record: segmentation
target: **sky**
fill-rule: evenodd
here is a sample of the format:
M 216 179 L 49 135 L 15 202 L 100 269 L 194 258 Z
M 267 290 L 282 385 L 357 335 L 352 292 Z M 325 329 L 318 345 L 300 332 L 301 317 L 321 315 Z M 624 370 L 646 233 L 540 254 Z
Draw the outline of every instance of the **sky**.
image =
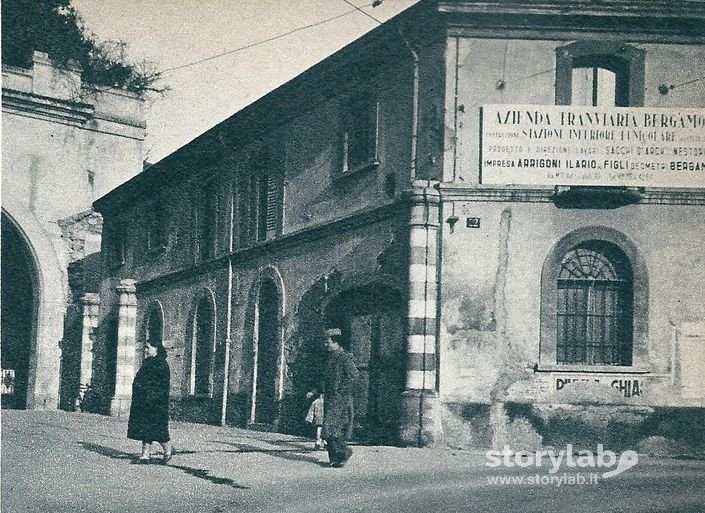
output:
M 155 163 L 218 123 L 377 26 L 378 22 L 353 7 L 359 7 L 374 18 L 384 21 L 414 4 L 419 0 L 386 0 L 378 7 L 371 7 L 372 0 L 72 0 L 83 20 L 87 29 L 103 41 L 122 41 L 127 43 L 126 56 L 131 61 L 150 60 L 163 74 L 158 86 L 170 88 L 164 95 L 153 95 L 146 100 L 147 137 L 145 141 L 145 160 Z M 233 51 L 293 31 L 291 34 L 241 50 Z M 231 53 L 200 63 L 196 62 L 227 52 Z M 319 25 L 301 30 L 296 29 L 315 24 Z

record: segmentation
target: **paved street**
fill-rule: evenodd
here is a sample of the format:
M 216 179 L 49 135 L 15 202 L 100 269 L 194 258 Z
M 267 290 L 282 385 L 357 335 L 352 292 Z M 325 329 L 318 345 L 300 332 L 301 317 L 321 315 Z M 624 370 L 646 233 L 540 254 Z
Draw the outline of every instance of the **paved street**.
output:
M 342 469 L 325 468 L 326 453 L 313 451 L 311 441 L 285 435 L 183 423 L 172 423 L 172 435 L 178 452 L 168 466 L 132 464 L 138 453 L 138 444 L 125 438 L 126 420 L 80 413 L 2 410 L 2 512 L 24 512 L 308 512 L 482 512 L 655 512 L 702 513 L 705 509 L 705 461 L 641 458 L 635 467 L 620 475 L 594 484 L 572 485 L 488 484 L 488 477 L 500 476 L 518 479 L 536 475 L 537 469 L 494 469 L 486 467 L 484 453 L 441 449 L 405 449 L 389 447 L 355 447 L 355 454 L 349 465 Z

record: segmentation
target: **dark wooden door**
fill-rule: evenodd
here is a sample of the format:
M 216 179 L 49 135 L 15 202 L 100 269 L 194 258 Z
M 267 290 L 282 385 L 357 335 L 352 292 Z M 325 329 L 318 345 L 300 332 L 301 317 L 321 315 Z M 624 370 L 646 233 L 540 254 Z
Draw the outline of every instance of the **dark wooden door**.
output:
M 359 377 L 355 390 L 354 402 L 355 406 L 355 424 L 354 435 L 356 439 L 374 443 L 392 443 L 396 441 L 398 430 L 399 406 L 404 380 L 404 341 L 402 316 L 398 310 L 389 310 L 359 315 L 351 315 L 349 320 L 350 330 L 350 349 L 359 372 Z

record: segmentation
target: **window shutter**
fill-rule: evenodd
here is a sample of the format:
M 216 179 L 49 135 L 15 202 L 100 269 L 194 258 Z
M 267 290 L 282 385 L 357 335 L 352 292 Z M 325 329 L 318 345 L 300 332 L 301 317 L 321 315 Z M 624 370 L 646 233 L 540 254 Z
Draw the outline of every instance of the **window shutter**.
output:
M 276 233 L 279 223 L 279 186 L 278 188 L 279 180 L 275 177 L 271 175 L 267 177 L 267 193 L 266 206 L 267 210 L 266 219 L 266 229 L 268 233 L 272 232 Z

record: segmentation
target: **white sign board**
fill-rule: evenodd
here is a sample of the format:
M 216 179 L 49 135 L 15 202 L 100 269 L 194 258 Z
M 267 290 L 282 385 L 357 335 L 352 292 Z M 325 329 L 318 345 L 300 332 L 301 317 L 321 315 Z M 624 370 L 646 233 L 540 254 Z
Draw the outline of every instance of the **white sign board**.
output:
M 705 109 L 684 109 L 518 105 L 484 105 L 481 114 L 481 184 L 640 186 L 686 188 L 705 188 Z

